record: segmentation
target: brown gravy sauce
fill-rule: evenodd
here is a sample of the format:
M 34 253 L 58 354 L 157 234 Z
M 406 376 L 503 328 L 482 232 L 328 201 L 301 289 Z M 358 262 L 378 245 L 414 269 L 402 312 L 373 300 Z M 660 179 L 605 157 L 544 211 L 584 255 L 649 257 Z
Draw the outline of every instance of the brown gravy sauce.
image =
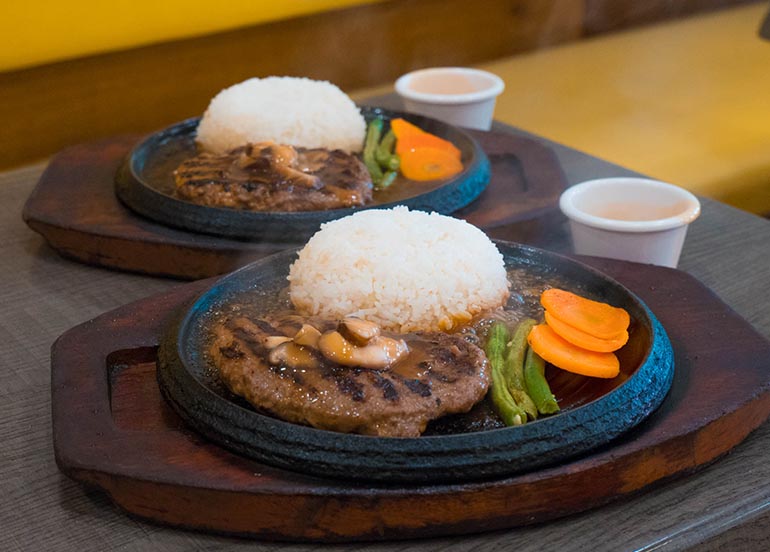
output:
M 403 334 L 395 332 L 381 331 L 382 336 L 406 341 L 409 352 L 390 366 L 380 370 L 391 372 L 404 379 L 416 380 L 426 377 L 431 368 L 429 349 L 436 347 L 429 335 L 426 337 L 419 333 L 407 333 Z M 269 321 L 272 326 L 288 337 L 293 337 L 302 324 L 308 324 L 323 332 L 336 328 L 336 321 L 320 319 L 313 317 L 304 317 L 291 310 L 273 313 L 269 317 Z M 332 365 L 342 370 L 350 368 L 337 364 L 321 355 L 319 351 L 309 347 L 294 345 L 288 349 L 292 356 L 286 364 L 294 366 L 320 367 L 321 364 Z M 476 333 L 476 326 L 473 321 L 457 328 L 453 333 L 461 334 L 474 342 L 479 342 Z M 288 366 L 281 365 L 281 369 L 286 373 L 293 370 Z M 480 317 L 474 322 L 478 324 L 486 318 Z
M 425 377 L 430 369 L 429 357 L 426 353 L 428 342 L 416 335 L 412 334 L 409 339 L 405 338 L 409 347 L 409 354 L 391 366 L 389 370 L 394 373 L 405 379 L 421 379 Z

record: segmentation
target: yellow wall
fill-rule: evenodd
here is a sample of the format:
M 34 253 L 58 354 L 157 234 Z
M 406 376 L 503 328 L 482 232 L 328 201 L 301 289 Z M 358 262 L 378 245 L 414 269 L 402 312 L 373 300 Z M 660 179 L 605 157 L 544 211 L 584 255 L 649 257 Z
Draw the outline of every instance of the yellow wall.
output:
M 381 1 L 379 0 L 95 0 L 3 0 L 0 16 L 0 72 L 113 50 L 119 50 L 152 43 L 195 36 L 338 8 Z

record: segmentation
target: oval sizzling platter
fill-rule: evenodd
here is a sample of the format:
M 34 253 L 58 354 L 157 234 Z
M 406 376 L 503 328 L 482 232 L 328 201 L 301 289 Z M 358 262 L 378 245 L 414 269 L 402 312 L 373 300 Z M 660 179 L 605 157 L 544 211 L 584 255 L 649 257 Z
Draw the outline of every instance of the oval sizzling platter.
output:
M 118 198 L 133 211 L 162 224 L 192 231 L 225 237 L 267 242 L 296 243 L 306 240 L 325 222 L 349 215 L 361 209 L 388 208 L 398 205 L 405 205 L 412 209 L 432 211 L 448 215 L 468 205 L 480 195 L 489 183 L 490 173 L 489 160 L 476 140 L 460 128 L 423 116 L 364 106 L 361 111 L 367 121 L 377 117 L 387 120 L 401 116 L 427 131 L 453 142 L 461 151 L 464 169 L 454 178 L 421 183 L 408 180 L 401 176 L 386 190 L 375 192 L 373 201 L 364 207 L 298 212 L 259 212 L 198 205 L 175 197 L 173 172 L 181 162 L 197 153 L 195 139 L 199 118 L 188 119 L 151 135 L 133 148 L 116 174 L 115 189 Z
M 517 293 L 517 282 L 547 282 L 626 309 L 632 317 L 629 343 L 617 353 L 621 363 L 621 374 L 612 380 L 591 379 L 553 369 L 547 375 L 562 412 L 520 426 L 449 434 L 433 434 L 415 438 L 388 438 L 338 433 L 290 423 L 259 413 L 227 391 L 206 359 L 207 327 L 217 314 L 244 298 L 270 309 L 285 301 L 286 276 L 297 251 L 288 251 L 257 261 L 225 277 L 204 293 L 169 326 L 158 351 L 158 378 L 161 391 L 174 409 L 192 427 L 215 442 L 234 451 L 272 465 L 307 474 L 386 483 L 429 483 L 481 480 L 533 470 L 566 461 L 607 443 L 644 420 L 663 400 L 672 383 L 674 369 L 673 350 L 664 329 L 643 302 L 617 282 L 595 270 L 573 260 L 538 249 L 505 242 L 497 242 L 513 282 L 509 308 L 537 300 L 538 293 Z

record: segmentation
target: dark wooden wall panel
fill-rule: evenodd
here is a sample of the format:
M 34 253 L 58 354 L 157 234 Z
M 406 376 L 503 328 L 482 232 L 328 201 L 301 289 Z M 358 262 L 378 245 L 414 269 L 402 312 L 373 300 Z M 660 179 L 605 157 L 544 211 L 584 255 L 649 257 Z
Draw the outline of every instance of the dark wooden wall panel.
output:
M 606 32 L 683 17 L 695 13 L 757 2 L 754 0 L 607 0 L 585 0 L 585 31 L 586 35 L 600 34 Z

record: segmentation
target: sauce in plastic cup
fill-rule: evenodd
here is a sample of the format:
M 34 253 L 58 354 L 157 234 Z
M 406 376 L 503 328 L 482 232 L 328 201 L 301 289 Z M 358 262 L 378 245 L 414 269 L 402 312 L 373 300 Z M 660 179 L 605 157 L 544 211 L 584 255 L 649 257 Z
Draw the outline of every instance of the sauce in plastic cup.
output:
M 619 259 L 671 267 L 677 267 L 688 225 L 700 215 L 700 202 L 692 193 L 677 186 L 659 181 L 640 178 L 618 177 L 591 180 L 570 187 L 560 197 L 560 208 L 570 221 L 574 250 L 578 254 Z
M 407 111 L 424 115 L 458 126 L 483 130 L 490 130 L 497 96 L 504 90 L 504 83 L 500 77 L 482 70 L 458 67 L 440 67 L 413 71 L 402 76 L 395 82 L 395 90 L 402 99 Z

